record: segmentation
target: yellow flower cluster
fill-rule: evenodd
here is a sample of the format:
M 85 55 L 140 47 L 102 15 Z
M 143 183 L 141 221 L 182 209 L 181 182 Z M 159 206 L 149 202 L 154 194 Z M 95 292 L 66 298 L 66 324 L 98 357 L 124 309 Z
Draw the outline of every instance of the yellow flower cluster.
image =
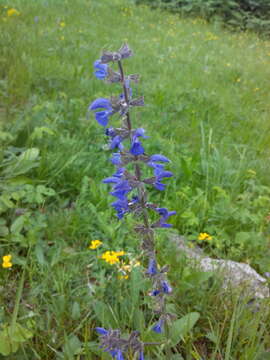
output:
M 210 241 L 212 240 L 212 236 L 211 236 L 207 233 L 200 233 L 198 237 L 198 240 L 202 241 L 206 240 L 204 241 Z
M 3 260 L 2 267 L 4 268 L 8 268 L 12 267 L 12 263 L 11 260 L 12 256 L 10 255 L 5 255 L 4 257 L 3 255 L 2 262 Z
M 105 260 L 105 261 L 111 265 L 115 264 L 120 262 L 119 257 L 125 255 L 125 252 L 123 251 L 116 252 L 114 251 L 107 251 L 101 255 L 101 259 Z
M 94 250 L 99 247 L 102 243 L 100 240 L 92 240 L 90 246 L 89 244 L 89 249 Z
M 135 259 L 131 259 L 133 260 L 130 260 L 129 264 L 123 264 L 119 267 L 119 271 L 124 275 L 120 275 L 119 274 L 118 279 L 128 279 L 129 277 L 130 276 L 126 273 L 130 273 L 134 267 L 140 266 L 140 262 Z
M 7 10 L 7 16 L 9 17 L 13 16 L 17 16 L 20 15 L 20 12 L 14 8 L 11 8 Z

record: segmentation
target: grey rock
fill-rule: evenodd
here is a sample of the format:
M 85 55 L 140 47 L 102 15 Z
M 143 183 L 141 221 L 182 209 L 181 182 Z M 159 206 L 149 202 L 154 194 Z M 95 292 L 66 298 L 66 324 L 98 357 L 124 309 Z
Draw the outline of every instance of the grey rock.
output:
M 207 257 L 199 247 L 190 248 L 187 244 L 186 238 L 176 235 L 171 235 L 171 239 L 184 254 L 191 260 L 194 267 L 198 267 L 203 271 L 213 271 L 220 274 L 223 278 L 223 285 L 224 289 L 235 288 L 242 288 L 245 293 L 245 295 L 254 299 L 259 299 L 268 298 L 270 294 L 267 280 L 256 272 L 250 265 L 229 260 L 218 259 L 214 259 L 210 257 Z

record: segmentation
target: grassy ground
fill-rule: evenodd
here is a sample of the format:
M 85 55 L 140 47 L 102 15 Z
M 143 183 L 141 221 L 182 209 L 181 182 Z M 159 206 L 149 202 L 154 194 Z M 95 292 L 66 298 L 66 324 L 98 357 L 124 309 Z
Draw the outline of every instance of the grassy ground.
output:
M 144 339 L 153 338 L 148 324 L 153 323 L 151 312 L 139 305 L 139 297 L 147 288 L 138 268 L 134 268 L 128 280 L 119 279 L 117 269 L 96 257 L 106 250 L 126 250 L 125 262 L 139 260 L 138 239 L 131 233 L 132 221 L 118 223 L 109 205 L 112 200 L 100 180 L 114 171 L 107 161 L 110 154 L 103 150 L 105 139 L 100 128 L 87 113 L 87 107 L 95 98 L 118 94 L 120 88 L 106 85 L 94 78 L 92 64 L 104 49 L 116 50 L 127 41 L 136 55 L 125 63 L 128 73 L 141 73 L 141 80 L 134 90 L 135 95 L 144 95 L 147 106 L 133 115 L 135 126 L 144 128 L 151 137 L 147 142 L 147 153 L 162 153 L 172 160 L 171 169 L 175 174 L 164 193 L 151 192 L 153 201 L 178 212 L 173 220 L 175 231 L 187 237 L 191 247 L 198 243 L 211 255 L 249 263 L 262 274 L 270 269 L 269 218 L 270 207 L 269 166 L 270 42 L 263 41 L 251 34 L 233 34 L 206 24 L 200 19 L 181 19 L 170 14 L 134 6 L 127 0 L 85 0 L 18 0 L 11 3 L 0 2 L 0 244 L 0 255 L 12 254 L 13 267 L 0 270 L 0 321 L 3 327 L 0 333 L 0 351 L 9 340 L 5 348 L 6 359 L 106 359 L 98 348 L 93 328 L 98 325 L 140 330 Z M 174 349 L 175 359 L 183 359 L 244 360 L 266 359 L 270 347 L 268 301 L 263 302 L 258 312 L 230 294 L 224 295 L 216 278 L 211 274 L 203 274 L 192 269 L 177 253 L 164 231 L 157 235 L 160 263 L 171 263 L 169 277 L 175 289 L 170 306 L 179 318 L 191 311 L 200 313 L 200 318 L 193 330 L 186 334 Z M 167 359 L 160 347 L 147 349 L 146 359 Z M 93 239 L 101 239 L 103 246 L 94 251 L 87 248 Z M 9 326 L 23 326 L 12 340 L 8 337 Z M 212 241 L 198 241 L 199 232 L 211 233 Z M 21 13 L 8 16 L 7 10 L 16 8 Z M 26 154 L 17 165 L 18 154 Z

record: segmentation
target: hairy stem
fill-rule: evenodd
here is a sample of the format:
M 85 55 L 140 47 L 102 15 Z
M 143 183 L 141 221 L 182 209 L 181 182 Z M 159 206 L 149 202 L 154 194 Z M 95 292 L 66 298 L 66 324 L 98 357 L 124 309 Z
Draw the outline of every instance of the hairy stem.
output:
M 143 209 L 142 214 L 144 225 L 148 230 L 152 229 L 151 228 L 149 223 L 147 210 L 145 204 L 146 206 L 146 202 L 145 191 L 143 188 L 139 187 L 138 191 L 139 199 L 141 205 Z M 125 77 L 123 67 L 121 61 L 120 59 L 118 62 L 118 66 L 121 78 L 125 101 L 128 107 L 129 101 L 129 96 L 127 86 L 126 88 Z M 139 181 L 141 181 L 141 172 L 139 164 L 135 163 L 135 173 L 138 180 Z M 129 132 L 130 130 L 131 132 L 132 128 L 132 127 L 129 109 L 128 110 L 126 114 L 126 118 Z M 153 235 L 149 232 L 148 235 L 150 243 L 154 243 Z M 132 141 L 131 137 L 130 136 L 130 141 Z M 154 252 L 154 249 L 152 249 L 152 252 Z

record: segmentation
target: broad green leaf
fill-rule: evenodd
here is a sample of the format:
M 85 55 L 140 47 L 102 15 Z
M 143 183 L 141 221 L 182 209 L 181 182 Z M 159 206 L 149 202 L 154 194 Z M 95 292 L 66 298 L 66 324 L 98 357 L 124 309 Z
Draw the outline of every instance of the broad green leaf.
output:
M 9 337 L 6 336 L 3 330 L 1 333 L 0 331 L 0 354 L 6 356 L 12 353 L 17 351 L 20 344 L 14 341 L 10 341 Z
M 38 166 L 39 151 L 40 150 L 36 148 L 32 148 L 23 152 L 23 153 L 16 157 L 11 160 L 7 166 L 3 171 L 3 174 L 7 176 L 8 177 L 15 177 L 26 173 L 33 168 L 37 166 Z
M 170 360 L 184 360 L 184 358 L 179 354 L 175 354 L 170 356 Z
M 23 342 L 32 337 L 34 335 L 29 330 L 21 326 L 20 324 L 16 323 L 14 328 L 13 330 L 11 326 L 7 329 L 9 329 L 9 333 L 12 338 L 12 340 L 19 342 Z
M 28 217 L 26 215 L 22 215 L 18 217 L 12 224 L 10 229 L 12 234 L 16 233 L 19 233 L 23 229 L 25 222 L 26 221 Z
M 29 330 L 21 326 L 20 324 L 16 323 L 14 327 L 10 326 L 5 327 L 0 333 L 0 353 L 5 356 L 6 356 L 17 351 L 20 343 L 24 342 L 31 338 L 33 335 Z
M 116 322 L 114 315 L 112 312 L 112 310 L 109 306 L 104 303 L 100 301 L 96 301 L 93 305 L 93 308 L 96 315 L 103 327 L 104 325 L 105 329 L 106 327 L 111 328 L 117 327 L 118 325 Z
M 66 359 L 70 359 L 70 360 L 74 359 L 74 355 L 78 354 L 81 350 L 81 343 L 77 336 L 73 335 L 66 340 L 64 346 L 63 345 L 64 358 Z
M 41 243 L 40 242 L 36 244 L 35 249 L 35 253 L 38 263 L 42 266 L 46 265 L 47 263 L 47 262 L 44 256 L 44 251 Z
M 171 325 L 170 329 L 170 333 L 171 345 L 173 347 L 177 345 L 180 341 L 194 326 L 198 320 L 200 316 L 200 314 L 196 312 L 192 312 L 177 320 Z
M 36 127 L 30 137 L 31 140 L 40 139 L 42 138 L 44 134 L 50 135 L 51 136 L 55 135 L 55 132 L 51 129 L 47 127 Z
M 74 320 L 78 320 L 80 318 L 81 314 L 80 305 L 79 303 L 75 301 L 72 306 L 71 317 Z

